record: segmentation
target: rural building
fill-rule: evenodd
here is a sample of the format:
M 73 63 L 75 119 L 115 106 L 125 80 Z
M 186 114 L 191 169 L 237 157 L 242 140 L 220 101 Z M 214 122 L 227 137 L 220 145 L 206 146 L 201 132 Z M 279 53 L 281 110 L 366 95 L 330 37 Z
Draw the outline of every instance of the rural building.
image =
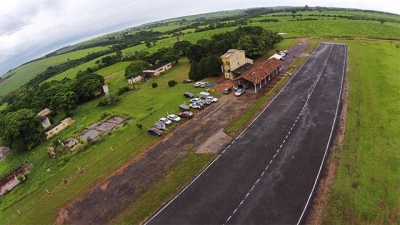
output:
M 50 120 L 48 119 L 47 114 L 48 116 L 51 112 L 51 110 L 47 108 L 44 109 L 37 114 L 45 130 L 51 126 Z
M 275 77 L 276 77 L 283 68 L 283 64 L 284 62 L 275 58 L 271 58 L 263 62 L 258 65 L 251 68 L 247 71 L 235 79 L 241 83 L 249 82 L 253 85 L 250 85 L 249 89 L 253 88 L 254 92 L 254 93 L 258 92 L 261 88 L 267 84 Z
M 220 57 L 221 59 L 223 64 L 221 68 L 223 73 L 224 73 L 225 79 L 229 79 L 233 80 L 235 77 L 239 76 L 244 72 L 249 69 L 253 66 L 253 60 L 250 59 L 245 57 L 245 51 L 243 50 L 233 49 L 229 49 L 225 54 Z
M 152 66 L 143 71 L 143 74 L 150 74 L 154 76 L 158 76 L 159 74 L 168 70 L 172 68 L 172 64 L 167 62 L 165 63 L 160 63 Z
M 136 83 L 142 80 L 143 78 L 143 76 L 141 75 L 134 77 L 128 79 L 128 83 L 131 85 Z
M 279 54 L 275 54 L 273 55 L 268 59 L 275 58 L 279 60 L 283 60 L 285 58 L 281 55 Z

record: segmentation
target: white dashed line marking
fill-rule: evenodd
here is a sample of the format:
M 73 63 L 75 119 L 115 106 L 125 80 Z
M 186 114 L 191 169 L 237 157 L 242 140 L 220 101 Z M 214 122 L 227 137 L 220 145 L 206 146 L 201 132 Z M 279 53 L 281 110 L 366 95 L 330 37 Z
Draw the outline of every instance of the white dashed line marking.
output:
M 249 195 L 255 187 L 258 182 L 259 182 L 261 178 L 267 170 L 269 166 L 277 155 L 291 132 L 296 124 L 300 116 L 305 109 L 306 106 L 308 101 L 312 95 L 315 89 L 315 88 L 319 81 L 322 74 L 322 72 L 325 67 L 327 61 L 329 57 L 328 57 L 323 68 L 321 72 L 319 73 L 318 78 L 314 85 L 311 92 L 307 97 L 307 99 L 304 104 L 294 123 L 288 132 L 288 133 L 280 146 L 269 163 L 266 167 L 264 171 L 253 185 L 249 192 L 246 195 L 242 200 L 239 205 L 228 218 L 225 223 L 228 223 L 231 218 L 236 212 L 241 205 L 242 205 L 244 201 Z

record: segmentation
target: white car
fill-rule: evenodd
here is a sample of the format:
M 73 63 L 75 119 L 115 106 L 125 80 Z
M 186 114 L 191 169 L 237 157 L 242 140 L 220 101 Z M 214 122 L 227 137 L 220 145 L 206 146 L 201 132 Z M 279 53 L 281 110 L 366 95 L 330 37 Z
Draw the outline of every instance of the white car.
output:
M 202 104 L 198 103 L 191 103 L 189 106 L 192 108 L 202 109 L 204 106 Z
M 190 103 L 196 103 L 202 100 L 199 98 L 192 98 L 191 100 L 190 98 Z
M 182 119 L 178 116 L 174 114 L 171 114 L 166 117 L 169 119 L 169 120 L 177 122 L 181 120 Z
M 244 93 L 245 89 L 244 88 L 240 88 L 235 92 L 235 96 L 240 96 Z
M 173 122 L 167 118 L 161 117 L 163 118 L 161 118 L 158 120 L 164 123 L 164 124 L 169 125 Z
M 206 96 L 206 100 L 208 100 L 212 102 L 218 102 L 218 99 L 212 96 L 208 96 L 207 98 Z
M 205 84 L 202 82 L 196 82 L 194 85 L 194 87 L 200 87 Z

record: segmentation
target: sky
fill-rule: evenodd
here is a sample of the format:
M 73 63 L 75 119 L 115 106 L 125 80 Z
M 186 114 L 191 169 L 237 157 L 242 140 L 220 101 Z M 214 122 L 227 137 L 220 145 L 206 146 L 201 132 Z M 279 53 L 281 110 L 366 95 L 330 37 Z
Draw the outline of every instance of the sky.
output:
M 378 1 L 366 0 L 310 0 L 306 1 L 290 0 L 285 1 L 259 0 L 199 0 L 195 1 L 189 0 L 110 0 L 0 0 L 0 76 L 9 70 L 17 67 L 26 62 L 44 55 L 65 46 L 93 38 L 100 35 L 151 22 L 178 17 L 219 11 L 260 7 L 289 6 L 314 6 L 351 8 L 374 10 L 400 14 L 400 5 L 395 0 L 382 0 Z

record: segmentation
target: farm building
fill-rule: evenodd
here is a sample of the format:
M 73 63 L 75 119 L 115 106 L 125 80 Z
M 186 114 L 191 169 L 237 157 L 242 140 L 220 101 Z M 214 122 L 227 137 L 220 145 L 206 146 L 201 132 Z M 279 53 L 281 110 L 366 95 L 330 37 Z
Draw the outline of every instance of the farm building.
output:
M 267 84 L 275 77 L 276 77 L 283 68 L 283 64 L 284 62 L 275 58 L 271 58 L 263 62 L 258 65 L 251 68 L 247 71 L 235 79 L 235 80 L 240 82 L 241 83 L 249 82 L 253 85 L 250 85 L 249 89 L 253 88 L 254 92 L 254 93 L 258 92 L 261 88 Z
M 224 73 L 225 79 L 229 79 L 233 80 L 235 77 L 239 76 L 244 72 L 249 69 L 253 66 L 253 60 L 250 59 L 245 57 L 245 51 L 243 50 L 233 49 L 229 49 L 225 54 L 220 57 L 222 61 L 223 65 L 221 67 L 222 72 Z
M 159 74 L 168 70 L 172 68 L 172 64 L 167 62 L 168 63 L 160 63 L 152 66 L 143 71 L 143 74 L 147 75 L 150 74 L 154 76 L 158 76 Z

